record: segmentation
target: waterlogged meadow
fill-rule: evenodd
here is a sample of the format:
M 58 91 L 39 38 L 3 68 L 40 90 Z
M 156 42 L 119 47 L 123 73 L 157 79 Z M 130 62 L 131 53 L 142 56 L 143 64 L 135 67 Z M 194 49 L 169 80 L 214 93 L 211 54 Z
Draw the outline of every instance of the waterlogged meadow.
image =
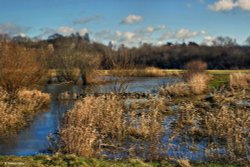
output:
M 13 143 L 6 146 L 5 142 L 1 141 L 0 146 L 2 155 L 35 155 L 43 153 L 51 155 L 45 155 L 23 158 L 25 162 L 30 164 L 38 162 L 42 165 L 53 166 L 57 165 L 86 166 L 107 166 L 111 165 L 124 166 L 136 165 L 141 166 L 179 166 L 184 167 L 204 165 L 222 164 L 241 166 L 248 166 L 250 162 L 250 77 L 249 71 L 229 73 L 220 75 L 206 71 L 207 65 L 201 61 L 194 61 L 186 64 L 186 70 L 179 71 L 168 75 L 166 71 L 154 68 L 149 68 L 144 70 L 126 70 L 116 69 L 106 74 L 106 71 L 94 71 L 101 74 L 97 79 L 92 76 L 92 83 L 81 87 L 74 85 L 80 81 L 75 81 L 71 87 L 64 83 L 48 84 L 44 91 L 49 93 L 43 93 L 35 89 L 28 89 L 26 84 L 16 87 L 19 80 L 10 82 L 13 86 L 12 90 L 5 87 L 1 90 L 0 130 L 2 138 Z M 16 161 L 19 157 L 6 157 L 12 161 Z M 5 158 L 0 157 L 0 165 L 6 162 Z M 153 76 L 156 78 L 144 77 L 146 76 Z M 101 83 L 96 82 L 101 79 Z
M 190 164 L 194 162 L 200 162 L 233 163 L 244 166 L 249 165 L 250 141 L 250 94 L 249 90 L 250 86 L 249 74 L 237 73 L 229 75 L 229 83 L 218 88 L 209 89 L 209 83 L 214 77 L 203 71 L 195 72 L 190 72 L 185 82 L 171 85 L 166 85 L 159 88 L 159 93 L 142 98 L 125 97 L 120 94 L 108 94 L 97 96 L 87 96 L 77 101 L 72 109 L 65 115 L 62 127 L 59 134 L 60 138 L 58 142 L 59 147 L 57 151 L 66 154 L 75 154 L 80 156 L 113 159 L 117 159 L 138 158 L 147 161 L 161 161 L 166 159 L 182 166 L 191 166 Z

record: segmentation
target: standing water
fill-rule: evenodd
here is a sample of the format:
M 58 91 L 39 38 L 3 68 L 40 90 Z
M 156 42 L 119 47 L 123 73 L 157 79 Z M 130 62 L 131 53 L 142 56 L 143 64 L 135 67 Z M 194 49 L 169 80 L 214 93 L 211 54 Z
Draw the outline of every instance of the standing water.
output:
M 81 92 L 83 89 L 77 86 L 67 85 L 50 85 L 44 90 L 52 95 L 52 99 L 49 111 L 40 113 L 36 115 L 30 125 L 21 131 L 17 134 L 13 136 L 4 138 L 0 138 L 0 155 L 13 155 L 22 156 L 35 155 L 41 153 L 48 153 L 49 142 L 47 138 L 49 134 L 53 133 L 59 130 L 61 122 L 63 115 L 69 108 L 73 106 L 73 101 L 60 101 L 56 99 L 59 94 L 66 91 L 77 93 Z M 177 78 L 157 78 L 141 77 L 139 78 L 133 78 L 133 81 L 129 83 L 127 91 L 130 92 L 155 92 L 159 86 L 176 82 L 180 80 Z M 110 92 L 114 86 L 111 82 L 108 84 L 95 86 L 93 89 L 95 89 L 94 92 Z

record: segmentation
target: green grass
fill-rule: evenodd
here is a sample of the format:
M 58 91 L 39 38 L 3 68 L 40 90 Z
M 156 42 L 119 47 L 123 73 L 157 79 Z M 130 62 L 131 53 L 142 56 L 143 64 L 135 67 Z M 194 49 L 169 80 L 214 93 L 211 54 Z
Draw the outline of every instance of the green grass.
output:
M 23 157 L 15 156 L 0 156 L 0 166 L 15 166 L 36 167 L 51 167 L 55 166 L 62 167 L 112 167 L 175 167 L 179 166 L 174 162 L 170 163 L 166 161 L 156 162 L 143 162 L 142 160 L 136 159 L 130 159 L 121 161 L 119 160 L 107 160 L 92 158 L 88 158 L 78 157 L 74 155 L 56 155 L 52 156 L 42 155 L 32 156 Z M 195 163 L 191 165 L 194 167 L 238 167 L 238 165 L 222 164 L 212 164 L 210 163 L 208 164 Z
M 241 72 L 242 73 L 250 73 L 250 70 L 206 70 L 211 74 L 228 74 Z
M 229 81 L 229 74 L 213 74 L 211 81 L 210 80 L 208 87 L 209 85 L 209 89 L 218 88 L 224 85 L 228 85 Z
M 133 69 L 131 70 L 127 69 L 123 70 L 119 70 L 120 72 L 125 74 L 125 76 L 127 72 L 129 74 L 134 73 L 132 74 L 136 77 L 144 76 L 153 77 L 162 77 L 173 76 L 173 75 L 177 76 L 182 74 L 187 70 L 181 69 L 159 69 L 155 68 L 149 69 L 151 68 L 147 68 L 145 69 Z M 207 70 L 208 73 L 218 75 L 226 75 L 237 72 L 248 73 L 250 73 L 250 70 Z M 112 74 L 114 70 L 97 70 L 93 72 L 95 72 L 99 75 L 112 75 Z M 53 77 L 57 76 L 58 72 L 60 72 L 60 69 L 50 69 L 48 73 L 48 75 Z

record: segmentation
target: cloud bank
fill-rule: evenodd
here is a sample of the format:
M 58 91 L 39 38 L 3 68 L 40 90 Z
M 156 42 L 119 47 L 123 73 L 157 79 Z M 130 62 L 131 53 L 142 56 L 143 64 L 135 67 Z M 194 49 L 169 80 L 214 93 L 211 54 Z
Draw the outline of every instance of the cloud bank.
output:
M 219 0 L 217 1 L 213 4 L 209 5 L 209 9 L 215 11 L 229 11 L 234 9 L 237 8 L 244 10 L 250 11 L 250 0 Z

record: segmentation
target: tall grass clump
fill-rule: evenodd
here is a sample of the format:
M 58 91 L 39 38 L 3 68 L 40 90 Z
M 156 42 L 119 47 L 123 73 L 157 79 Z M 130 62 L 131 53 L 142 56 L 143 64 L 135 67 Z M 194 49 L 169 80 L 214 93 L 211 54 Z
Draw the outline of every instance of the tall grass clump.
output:
M 209 76 L 205 73 L 195 73 L 197 74 L 193 74 L 191 77 L 190 76 L 186 82 L 177 83 L 172 85 L 162 86 L 159 91 L 159 94 L 162 95 L 166 96 L 167 95 L 175 97 L 186 97 L 192 95 L 197 95 L 205 93 L 208 89 Z
M 205 72 L 207 65 L 206 63 L 199 60 L 195 61 L 192 61 L 186 64 L 186 67 L 187 71 L 183 74 L 183 78 L 184 82 L 175 84 L 173 85 L 168 85 L 160 88 L 160 95 L 167 95 L 179 97 L 178 96 L 184 97 L 182 96 L 196 95 L 201 94 L 206 92 L 208 88 L 208 83 L 210 79 L 210 78 L 209 74 Z
M 197 94 L 201 94 L 205 92 L 208 88 L 209 77 L 208 74 L 204 73 L 197 73 L 195 74 L 194 74 L 189 78 L 187 82 L 189 86 L 192 93 Z
M 1 97 L 0 98 L 0 129 L 1 135 L 4 135 L 11 134 L 18 130 L 27 124 L 28 118 L 32 118 L 33 115 L 38 111 L 43 108 L 48 106 L 50 101 L 50 96 L 37 90 L 22 90 L 17 93 L 17 96 L 13 102 L 13 99 L 10 103 L 8 93 L 1 89 L 0 92 Z
M 122 152 L 128 155 L 138 155 L 142 157 L 144 156 L 151 155 L 156 152 L 158 146 L 157 145 L 162 132 L 162 128 L 159 113 L 156 108 L 156 103 L 152 105 L 154 108 L 149 107 L 147 112 L 139 114 L 135 111 L 130 110 L 128 106 L 126 107 L 124 100 L 115 95 L 105 96 L 94 97 L 90 96 L 86 97 L 82 100 L 77 102 L 72 110 L 69 111 L 65 116 L 64 121 L 64 125 L 60 132 L 61 140 L 61 152 L 72 153 L 83 156 L 91 157 L 102 156 L 109 152 L 115 156 Z M 138 146 L 143 144 L 146 146 L 142 150 L 138 151 L 141 147 Z M 142 154 L 150 150 L 152 154 Z
M 246 73 L 232 73 L 234 74 L 230 74 L 229 79 L 230 86 L 231 88 L 242 89 L 250 89 L 250 74 Z

